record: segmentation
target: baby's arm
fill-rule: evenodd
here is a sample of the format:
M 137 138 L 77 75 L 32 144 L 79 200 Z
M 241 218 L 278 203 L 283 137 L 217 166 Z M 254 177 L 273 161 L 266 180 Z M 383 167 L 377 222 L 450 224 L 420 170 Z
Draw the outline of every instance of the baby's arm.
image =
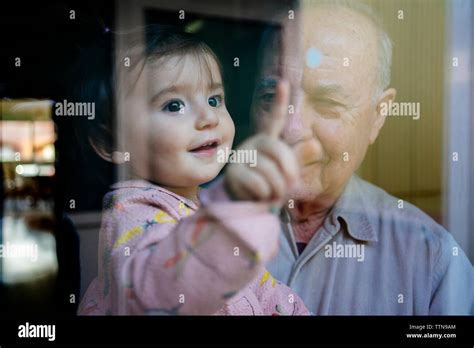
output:
M 116 224 L 131 220 L 147 222 L 149 226 L 145 230 L 131 226 L 121 229 L 127 232 L 116 238 L 110 254 L 111 262 L 111 277 L 116 288 L 113 303 L 118 306 L 115 311 L 121 314 L 213 314 L 238 291 L 256 277 L 262 263 L 268 260 L 276 253 L 278 241 L 279 225 L 278 219 L 268 211 L 268 205 L 262 203 L 219 201 L 217 196 L 222 195 L 223 189 L 220 184 L 210 189 L 208 201 L 195 214 L 178 222 L 172 220 L 173 212 L 165 210 L 166 206 L 154 207 L 133 196 L 121 205 L 128 218 L 115 219 Z M 156 223 L 157 214 L 161 214 L 162 220 Z M 126 256 L 127 246 L 131 252 Z
M 309 311 L 304 304 L 301 298 L 290 288 L 274 278 L 265 268 L 259 275 L 256 281 L 252 283 L 251 287 L 260 302 L 262 309 L 264 315 L 310 315 Z

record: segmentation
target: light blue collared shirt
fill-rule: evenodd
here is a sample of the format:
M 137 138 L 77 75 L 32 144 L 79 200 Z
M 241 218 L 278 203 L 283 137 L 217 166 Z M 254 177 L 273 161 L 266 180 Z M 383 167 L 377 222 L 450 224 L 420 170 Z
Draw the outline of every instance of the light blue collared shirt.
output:
M 421 210 L 405 201 L 400 209 L 398 200 L 381 189 L 357 177 L 353 176 L 323 224 L 299 256 L 288 214 L 282 214 L 283 233 L 281 233 L 279 254 L 267 266 L 274 277 L 287 284 L 300 295 L 309 310 L 318 315 L 463 315 L 474 314 L 474 270 L 469 260 L 450 234 Z

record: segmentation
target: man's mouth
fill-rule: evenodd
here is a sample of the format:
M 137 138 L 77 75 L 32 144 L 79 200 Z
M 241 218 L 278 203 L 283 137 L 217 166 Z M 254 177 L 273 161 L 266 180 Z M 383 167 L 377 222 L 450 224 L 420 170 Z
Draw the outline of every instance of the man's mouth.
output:
M 307 163 L 306 163 L 302 166 L 306 167 L 318 164 L 320 162 L 316 161 L 312 161 Z
M 220 144 L 220 140 L 218 139 L 214 139 L 212 140 L 208 140 L 194 148 L 193 148 L 188 152 L 201 156 L 213 156 L 217 151 L 217 149 Z

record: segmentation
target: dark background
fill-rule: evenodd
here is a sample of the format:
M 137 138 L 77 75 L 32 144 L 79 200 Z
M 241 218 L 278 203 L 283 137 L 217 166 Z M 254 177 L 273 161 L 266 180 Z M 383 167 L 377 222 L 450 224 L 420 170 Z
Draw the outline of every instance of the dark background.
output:
M 115 29 L 114 24 L 115 6 L 113 1 L 56 1 L 27 3 L 18 2 L 1 5 L 0 16 L 1 49 L 0 54 L 0 98 L 16 99 L 31 98 L 58 101 L 76 99 L 74 95 L 86 75 L 99 73 L 113 76 Z M 102 198 L 116 178 L 114 167 L 101 159 L 93 152 L 87 140 L 77 132 L 79 122 L 92 121 L 53 117 L 56 127 L 56 173 L 54 177 L 55 229 L 59 269 L 54 293 L 47 292 L 50 287 L 40 284 L 11 287 L 0 286 L 0 316 L 14 314 L 19 316 L 27 313 L 53 315 L 57 314 L 74 315 L 78 305 L 68 303 L 69 294 L 76 294 L 79 300 L 80 275 L 78 233 L 68 216 L 70 199 L 75 199 L 75 212 L 102 210 Z M 251 133 L 250 108 L 258 66 L 258 53 L 264 31 L 277 29 L 259 22 L 229 20 L 186 13 L 186 20 L 178 23 L 176 14 L 155 9 L 146 9 L 146 24 L 174 24 L 185 25 L 197 19 L 203 20 L 204 24 L 197 33 L 215 51 L 223 66 L 227 107 L 234 120 L 236 130 L 235 147 Z M 21 57 L 21 67 L 15 67 L 15 57 Z M 234 67 L 234 57 L 240 57 L 240 67 Z M 75 19 L 70 19 L 70 10 L 75 10 Z M 4 202 L 2 193 L 0 203 Z
M 67 99 L 76 81 L 77 58 L 82 50 L 87 49 L 91 42 L 101 40 L 106 52 L 112 43 L 111 36 L 107 37 L 104 27 L 113 26 L 113 1 L 52 1 L 48 2 L 14 2 L 2 3 L 0 13 L 1 48 L 0 53 L 0 98 L 19 99 L 26 98 L 58 100 Z M 113 171 L 95 157 L 85 155 L 81 141 L 75 137 L 74 126 L 71 122 L 55 120 L 57 137 L 56 148 L 56 173 L 53 186 L 55 206 L 55 230 L 58 260 L 58 273 L 56 279 L 48 280 L 53 285 L 43 282 L 35 282 L 6 287 L 1 282 L 0 303 L 0 317 L 29 314 L 54 315 L 73 315 L 78 305 L 68 303 L 69 294 L 78 294 L 80 276 L 78 258 L 78 242 L 74 227 L 65 214 L 65 202 L 74 196 L 78 209 L 85 210 L 100 206 L 101 196 L 106 189 L 107 182 L 113 179 Z M 15 57 L 21 57 L 21 67 L 14 67 Z M 75 20 L 70 19 L 70 10 L 75 10 Z M 93 172 L 99 172 L 102 174 L 94 177 Z M 3 190 L 0 201 L 3 203 Z

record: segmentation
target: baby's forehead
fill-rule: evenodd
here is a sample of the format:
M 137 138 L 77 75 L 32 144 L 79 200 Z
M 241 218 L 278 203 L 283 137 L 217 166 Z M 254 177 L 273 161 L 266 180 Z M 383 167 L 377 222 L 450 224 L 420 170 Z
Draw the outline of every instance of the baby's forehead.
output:
M 184 85 L 193 86 L 199 88 L 222 84 L 222 79 L 219 65 L 213 55 L 204 51 L 192 51 L 184 53 L 168 54 L 161 57 L 153 57 L 146 62 L 146 72 L 145 74 L 148 78 L 149 82 L 156 86 L 167 87 L 174 85 Z

